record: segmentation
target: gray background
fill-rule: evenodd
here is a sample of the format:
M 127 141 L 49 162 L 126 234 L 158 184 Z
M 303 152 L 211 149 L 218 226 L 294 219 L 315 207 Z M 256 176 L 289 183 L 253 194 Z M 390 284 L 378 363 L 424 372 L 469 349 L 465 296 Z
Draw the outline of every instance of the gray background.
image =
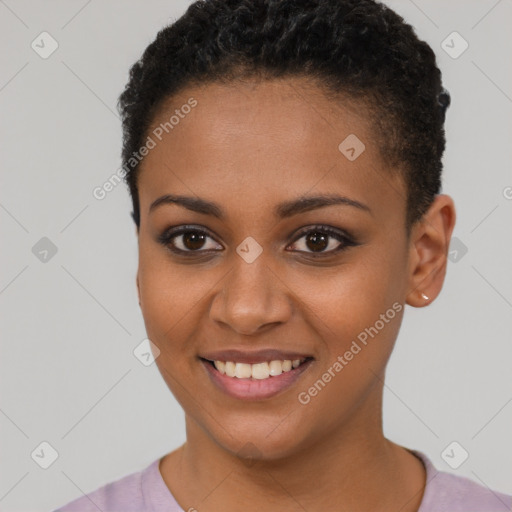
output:
M 181 14 L 190 1 L 26 1 L 0 0 L 1 73 L 0 86 L 2 157 L 0 212 L 2 238 L 0 292 L 2 342 L 0 419 L 1 437 L 0 509 L 4 511 L 49 510 L 126 474 L 137 471 L 185 441 L 183 414 L 154 366 L 145 367 L 132 352 L 146 335 L 135 289 L 137 249 L 128 193 L 121 183 L 101 201 L 93 198 L 93 189 L 103 184 L 120 166 L 121 130 L 114 105 L 127 80 L 128 69 L 161 28 Z M 426 309 L 408 309 L 386 378 L 384 419 L 386 436 L 399 443 L 425 452 L 439 469 L 466 476 L 502 492 L 512 493 L 512 377 L 511 310 L 512 306 L 511 167 L 512 72 L 509 63 L 512 47 L 509 24 L 512 17 L 512 1 L 388 1 L 435 50 L 452 102 L 447 118 L 444 190 L 456 200 L 458 219 L 454 234 L 460 241 L 441 296 Z M 454 440 L 469 452 L 469 458 L 456 470 L 450 468 L 440 454 Z M 42 31 L 48 31 L 60 46 L 48 59 L 42 59 L 30 46 Z M 441 42 L 455 30 L 469 43 L 469 48 L 455 60 L 442 49 Z M 60 454 L 48 469 L 42 469 L 30 455 L 45 440 Z M 41 262 L 31 249 L 44 236 L 56 245 L 58 253 Z

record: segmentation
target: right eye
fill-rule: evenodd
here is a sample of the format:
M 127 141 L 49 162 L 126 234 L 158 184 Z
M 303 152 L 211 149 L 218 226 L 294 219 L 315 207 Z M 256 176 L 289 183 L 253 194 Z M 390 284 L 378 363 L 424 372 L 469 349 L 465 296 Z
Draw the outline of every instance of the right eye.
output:
M 203 230 L 188 226 L 180 226 L 180 227 L 168 229 L 158 237 L 158 241 L 172 251 L 179 254 L 209 252 L 218 250 L 218 248 L 222 249 L 224 248 L 215 242 L 208 232 Z M 210 243 L 210 247 L 203 248 L 209 239 L 216 243 Z

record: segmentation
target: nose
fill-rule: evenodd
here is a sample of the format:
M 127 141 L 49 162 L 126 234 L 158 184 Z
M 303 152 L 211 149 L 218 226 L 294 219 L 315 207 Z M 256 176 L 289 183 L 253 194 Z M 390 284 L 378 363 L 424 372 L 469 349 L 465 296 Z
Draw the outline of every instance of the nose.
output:
M 291 299 L 287 293 L 288 289 L 274 270 L 269 267 L 261 256 L 252 263 L 248 263 L 241 258 L 234 265 L 233 269 L 222 282 L 222 287 L 213 299 L 210 310 L 210 317 L 213 321 L 228 327 L 240 334 L 247 335 L 253 335 L 288 321 L 292 313 Z

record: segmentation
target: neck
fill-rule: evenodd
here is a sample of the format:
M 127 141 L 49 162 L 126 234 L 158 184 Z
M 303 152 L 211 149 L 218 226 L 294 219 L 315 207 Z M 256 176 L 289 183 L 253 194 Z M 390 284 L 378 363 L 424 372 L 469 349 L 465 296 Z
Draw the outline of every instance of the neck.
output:
M 421 501 L 425 477 L 421 461 L 401 447 L 387 440 L 383 435 L 381 414 L 375 418 L 375 411 L 381 411 L 382 389 L 371 402 L 352 415 L 350 423 L 334 429 L 312 440 L 289 456 L 271 460 L 243 460 L 218 444 L 191 418 L 187 416 L 187 442 L 179 449 L 165 457 L 160 469 L 164 480 L 184 510 L 196 509 L 202 512 L 221 510 L 228 512 L 242 509 L 247 512 L 259 511 L 271 508 L 290 512 L 304 509 L 311 512 L 329 510 L 352 511 L 356 510 L 375 511 L 402 510 L 400 512 L 416 512 Z

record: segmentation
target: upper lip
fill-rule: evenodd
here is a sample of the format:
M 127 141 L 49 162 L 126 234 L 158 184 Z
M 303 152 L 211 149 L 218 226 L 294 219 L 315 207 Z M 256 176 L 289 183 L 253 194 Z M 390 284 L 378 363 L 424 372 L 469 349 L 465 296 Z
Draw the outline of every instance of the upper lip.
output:
M 254 364 L 276 360 L 295 360 L 299 359 L 312 358 L 312 356 L 308 354 L 296 352 L 278 350 L 269 348 L 270 349 L 264 349 L 251 351 L 234 349 L 230 349 L 218 351 L 214 351 L 200 354 L 200 357 L 211 361 L 219 361 L 228 362 L 226 361 Z

